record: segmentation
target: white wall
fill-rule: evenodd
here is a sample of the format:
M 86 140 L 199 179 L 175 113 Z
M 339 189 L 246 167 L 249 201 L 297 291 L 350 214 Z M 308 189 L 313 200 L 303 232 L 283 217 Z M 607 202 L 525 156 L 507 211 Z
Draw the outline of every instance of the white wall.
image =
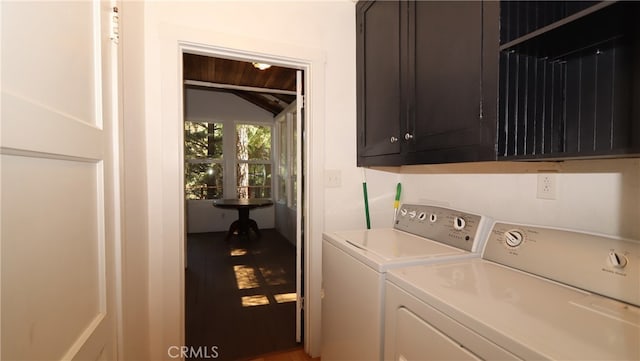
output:
M 223 122 L 225 125 L 232 126 L 236 123 L 246 122 L 247 123 L 264 123 L 273 124 L 274 118 L 270 112 L 256 106 L 237 96 L 229 93 L 204 89 L 200 89 L 188 88 L 185 93 L 185 115 L 187 120 L 210 121 Z
M 369 185 L 372 228 L 389 227 L 393 215 L 392 205 L 396 182 L 402 182 L 402 201 L 442 205 L 487 215 L 496 219 L 513 222 L 535 224 L 574 229 L 626 238 L 640 239 L 640 159 L 587 160 L 552 163 L 492 163 L 465 165 L 464 164 L 394 168 L 399 173 L 391 173 L 384 171 L 368 170 L 369 178 L 375 180 Z M 538 199 L 536 195 L 538 172 L 552 171 L 556 174 L 557 192 L 555 200 Z
M 142 45 L 144 41 L 144 2 L 128 2 L 123 5 L 121 16 L 121 32 L 126 35 L 121 38 L 122 70 L 122 104 L 123 109 L 122 140 L 121 148 L 123 156 L 122 165 L 123 217 L 122 232 L 123 244 L 122 255 L 123 259 L 122 292 L 123 303 L 122 318 L 121 360 L 148 360 L 150 348 L 149 339 L 149 263 L 148 202 L 147 161 L 148 157 L 146 152 L 144 54 Z
M 274 206 L 276 214 L 275 219 L 275 227 L 278 232 L 294 246 L 296 246 L 297 239 L 296 238 L 296 211 L 285 204 L 284 203 L 276 202 Z
M 228 131 L 234 127 L 236 123 L 257 123 L 273 125 L 274 119 L 272 114 L 230 93 L 200 89 L 187 89 L 185 93 L 185 119 L 197 121 L 220 122 L 224 124 L 225 134 L 223 145 L 226 154 L 234 154 L 233 143 L 225 141 L 233 138 Z M 213 200 L 188 200 L 187 205 L 187 232 L 192 233 L 225 231 L 229 229 L 230 224 L 238 218 L 237 210 L 225 210 L 213 207 Z M 259 228 L 264 229 L 274 228 L 274 220 L 275 214 L 274 207 L 263 208 L 251 210 L 250 217 L 257 222 Z M 230 177 L 226 177 L 224 182 L 225 198 L 235 198 L 234 180 Z M 226 156 L 224 165 L 228 169 L 233 170 L 234 161 L 233 156 Z

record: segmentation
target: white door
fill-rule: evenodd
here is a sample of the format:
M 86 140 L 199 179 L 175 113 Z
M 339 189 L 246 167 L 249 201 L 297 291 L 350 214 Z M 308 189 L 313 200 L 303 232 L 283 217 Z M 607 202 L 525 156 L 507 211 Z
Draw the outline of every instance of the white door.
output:
M 304 212 L 302 199 L 303 195 L 303 185 L 302 178 L 304 171 L 302 162 L 303 156 L 302 143 L 304 134 L 304 130 L 302 126 L 304 101 L 302 93 L 302 71 L 298 70 L 296 74 L 296 122 L 295 127 L 297 136 L 295 144 L 296 150 L 296 206 L 296 291 L 297 295 L 296 300 L 296 342 L 302 342 L 302 309 L 303 305 L 302 282 L 302 268 L 303 220 L 302 216 Z
M 1 360 L 117 360 L 116 343 L 115 249 L 119 240 L 117 162 L 117 44 L 111 40 L 112 3 L 85 1 L 9 2 L 0 3 L 1 21 L 1 117 L 0 121 L 1 221 Z

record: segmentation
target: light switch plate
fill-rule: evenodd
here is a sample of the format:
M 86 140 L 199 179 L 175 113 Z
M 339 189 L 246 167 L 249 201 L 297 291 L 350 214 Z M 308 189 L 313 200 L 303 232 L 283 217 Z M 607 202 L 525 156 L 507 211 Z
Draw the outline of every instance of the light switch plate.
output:
M 325 187 L 330 188 L 336 188 L 341 187 L 341 171 L 339 170 L 325 170 Z

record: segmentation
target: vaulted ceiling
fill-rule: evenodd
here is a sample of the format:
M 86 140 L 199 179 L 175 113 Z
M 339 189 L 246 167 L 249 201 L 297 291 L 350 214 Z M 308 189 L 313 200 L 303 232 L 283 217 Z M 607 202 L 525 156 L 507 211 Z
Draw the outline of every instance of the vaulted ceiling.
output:
M 264 70 L 259 70 L 250 62 L 232 60 L 185 53 L 183 57 L 183 76 L 186 86 L 193 87 L 205 87 L 234 94 L 261 108 L 270 112 L 274 115 L 278 114 L 295 100 L 296 82 L 296 69 L 274 66 Z

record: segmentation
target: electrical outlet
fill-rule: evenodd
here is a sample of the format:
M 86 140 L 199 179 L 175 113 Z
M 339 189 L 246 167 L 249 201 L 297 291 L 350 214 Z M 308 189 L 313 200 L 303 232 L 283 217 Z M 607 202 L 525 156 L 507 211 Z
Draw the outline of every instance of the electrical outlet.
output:
M 337 188 L 341 186 L 341 171 L 339 170 L 325 170 L 325 187 L 330 188 Z
M 537 198 L 541 199 L 556 200 L 556 175 L 550 173 L 538 174 L 537 187 Z

